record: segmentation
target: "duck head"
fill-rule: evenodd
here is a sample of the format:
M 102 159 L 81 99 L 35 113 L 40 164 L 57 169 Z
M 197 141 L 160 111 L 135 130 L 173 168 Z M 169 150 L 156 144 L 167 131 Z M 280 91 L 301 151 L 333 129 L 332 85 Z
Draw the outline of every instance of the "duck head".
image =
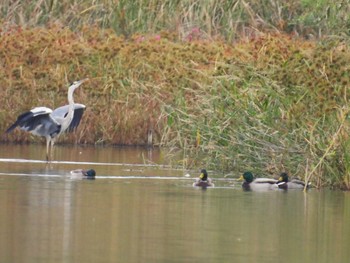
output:
M 279 178 L 278 181 L 279 182 L 283 182 L 287 183 L 288 181 L 288 174 L 284 172 L 282 173 L 281 173 Z
M 90 178 L 94 178 L 96 174 L 95 170 L 93 169 L 88 169 L 90 170 L 85 170 L 83 171 L 83 175 Z
M 245 180 L 245 182 L 250 183 L 254 180 L 254 177 L 252 173 L 250 172 L 244 172 L 239 179 L 240 180 Z
M 201 173 L 199 177 L 202 181 L 206 181 L 208 179 L 208 175 L 206 170 L 204 168 L 203 170 L 202 168 Z

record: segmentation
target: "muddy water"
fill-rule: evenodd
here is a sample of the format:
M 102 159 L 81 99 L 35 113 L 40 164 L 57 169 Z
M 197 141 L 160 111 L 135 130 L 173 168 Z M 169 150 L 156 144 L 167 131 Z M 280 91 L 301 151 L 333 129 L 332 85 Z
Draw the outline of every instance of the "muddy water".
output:
M 23 146 L 1 145 L 0 166 L 0 262 L 263 262 L 348 262 L 350 258 L 350 192 L 311 190 L 307 193 L 295 191 L 244 192 L 235 180 L 223 180 L 220 175 L 215 175 L 216 188 L 206 190 L 194 189 L 191 185 L 196 174 L 192 173 L 192 178 L 184 177 L 185 171 L 168 169 L 162 152 L 133 148 L 58 147 L 55 151 L 55 162 L 49 165 L 42 161 L 45 149 L 40 145 Z M 70 177 L 69 171 L 78 168 L 94 168 L 97 172 L 96 180 L 82 180 Z

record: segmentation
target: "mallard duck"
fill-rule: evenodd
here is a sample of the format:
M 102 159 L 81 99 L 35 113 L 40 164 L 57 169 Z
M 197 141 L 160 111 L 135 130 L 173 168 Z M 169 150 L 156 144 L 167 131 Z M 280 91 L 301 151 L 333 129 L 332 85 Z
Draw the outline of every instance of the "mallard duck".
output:
M 284 189 L 304 189 L 305 187 L 305 182 L 301 180 L 297 179 L 293 179 L 290 181 L 289 182 L 289 177 L 287 173 L 283 172 L 284 173 L 281 173 L 277 183 L 276 183 L 279 188 Z M 310 182 L 307 186 L 307 188 L 310 187 Z
M 93 169 L 86 170 L 82 169 L 78 169 L 70 171 L 71 176 L 74 177 L 90 179 L 94 179 L 96 174 L 95 170 Z
M 202 188 L 209 187 L 214 187 L 214 182 L 213 184 L 212 179 L 208 178 L 208 175 L 206 170 L 202 168 L 200 176 L 196 180 L 193 184 L 194 187 L 204 187 Z
M 244 172 L 239 179 L 240 180 L 244 180 L 242 187 L 245 190 L 255 190 L 253 191 L 262 190 L 268 190 L 277 189 L 276 183 L 279 181 L 275 179 L 263 178 L 258 178 L 254 179 L 254 177 L 252 173 L 250 172 Z

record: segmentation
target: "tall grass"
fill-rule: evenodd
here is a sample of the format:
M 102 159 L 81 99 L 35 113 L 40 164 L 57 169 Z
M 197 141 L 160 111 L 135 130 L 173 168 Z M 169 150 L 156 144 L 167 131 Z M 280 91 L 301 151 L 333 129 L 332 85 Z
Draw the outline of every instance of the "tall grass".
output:
M 121 0 L 117 1 L 103 0 L 88 1 L 84 0 L 69 0 L 65 1 L 53 0 L 5 0 L 0 3 L 0 19 L 5 22 L 25 26 L 39 26 L 57 23 L 79 30 L 82 25 L 97 25 L 103 28 L 113 28 L 117 34 L 122 34 L 127 37 L 137 33 L 154 33 L 161 30 L 174 31 L 186 38 L 193 28 L 200 28 L 209 37 L 224 37 L 228 40 L 232 40 L 242 36 L 250 36 L 262 31 L 287 32 L 309 37 L 320 37 L 326 35 L 349 35 L 349 17 L 350 5 L 348 1 L 339 0 L 335 1 L 327 0 L 309 1 L 285 0 L 262 1 L 254 0 L 250 1 L 238 0 L 234 1 L 218 0 L 208 0 L 204 1 L 192 0 L 183 1 L 165 0 Z
M 343 185 L 343 179 L 348 186 L 348 157 L 346 153 L 349 149 L 348 97 L 349 77 L 346 64 L 348 47 L 340 43 L 328 42 L 318 43 L 293 40 L 280 36 L 264 38 L 235 46 L 241 52 L 241 57 L 237 54 L 217 63 L 210 76 L 209 82 L 195 82 L 183 88 L 182 95 L 177 95 L 173 105 L 164 105 L 164 111 L 167 115 L 172 132 L 167 133 L 169 141 L 186 149 L 183 160 L 186 165 L 205 166 L 226 171 L 233 171 L 237 174 L 247 169 L 266 174 L 275 174 L 284 169 L 294 175 L 306 175 L 318 185 Z M 332 68 L 337 69 L 337 73 L 333 72 Z

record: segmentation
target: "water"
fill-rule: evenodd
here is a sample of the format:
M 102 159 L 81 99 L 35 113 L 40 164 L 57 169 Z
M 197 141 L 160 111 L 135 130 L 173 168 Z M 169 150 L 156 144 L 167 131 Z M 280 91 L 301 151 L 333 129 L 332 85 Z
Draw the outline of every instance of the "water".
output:
M 193 178 L 186 178 L 183 171 L 170 169 L 166 166 L 158 167 L 156 163 L 164 164 L 164 155 L 154 150 L 151 155 L 147 150 L 130 148 L 57 147 L 55 151 L 56 162 L 48 166 L 41 160 L 45 150 L 41 145 L 23 146 L 13 146 L 1 145 L 0 170 L 0 262 L 174 262 L 337 262 L 341 263 L 350 261 L 350 192 L 311 189 L 307 194 L 296 191 L 243 192 L 236 180 L 215 180 L 216 188 L 202 190 L 191 187 Z M 70 178 L 69 171 L 78 168 L 95 168 L 98 176 L 95 180 L 78 180 Z M 145 166 L 149 162 L 154 166 Z

